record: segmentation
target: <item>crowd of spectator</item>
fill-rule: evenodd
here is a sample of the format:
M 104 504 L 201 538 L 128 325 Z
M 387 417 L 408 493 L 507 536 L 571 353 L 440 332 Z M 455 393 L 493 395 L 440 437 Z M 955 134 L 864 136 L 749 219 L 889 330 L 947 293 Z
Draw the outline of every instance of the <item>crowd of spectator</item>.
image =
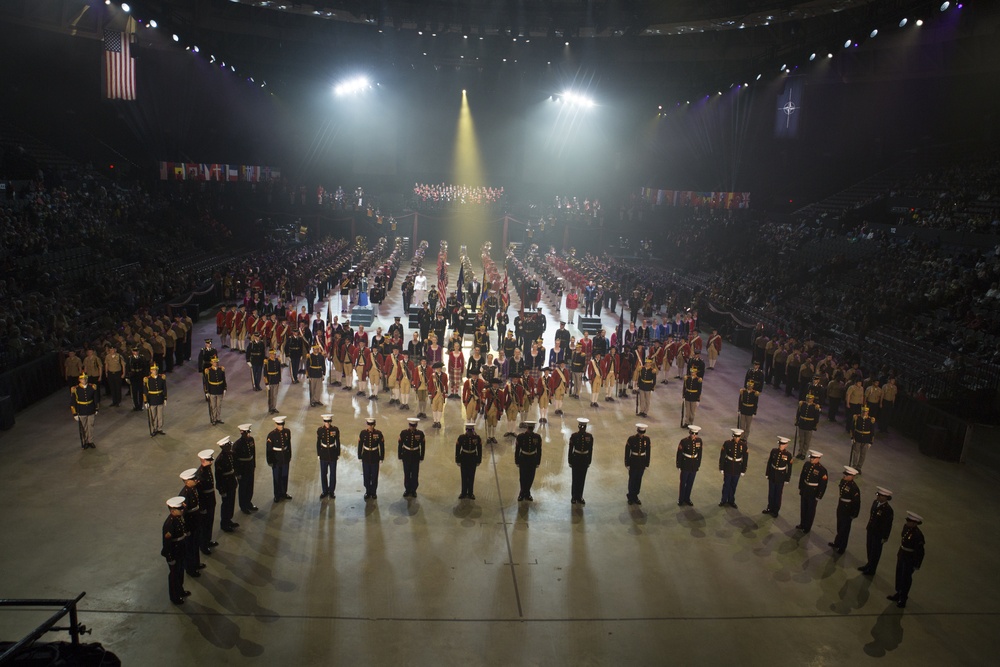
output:
M 415 183 L 412 193 L 414 203 L 420 208 L 457 204 L 462 205 L 485 205 L 502 203 L 505 197 L 505 192 L 502 186 L 498 188 L 482 186 L 473 186 L 439 183 L 441 184 L 431 184 Z
M 947 165 L 933 170 L 921 171 L 910 179 L 896 185 L 890 193 L 890 197 L 911 200 L 916 204 L 911 211 L 900 215 L 898 223 L 903 225 L 982 234 L 1000 234 L 1000 158 L 981 158 Z

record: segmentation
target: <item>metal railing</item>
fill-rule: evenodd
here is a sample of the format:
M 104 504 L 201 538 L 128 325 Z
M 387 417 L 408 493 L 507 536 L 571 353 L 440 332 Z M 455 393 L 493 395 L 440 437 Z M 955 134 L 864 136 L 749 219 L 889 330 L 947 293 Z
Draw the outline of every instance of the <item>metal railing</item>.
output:
M 91 632 L 83 624 L 79 623 L 78 618 L 77 604 L 87 593 L 82 592 L 74 599 L 0 599 L 0 607 L 60 607 L 57 611 L 44 622 L 0 655 L 0 665 L 8 664 L 47 632 L 69 632 L 73 646 L 80 646 L 80 635 Z M 70 622 L 68 626 L 57 626 L 55 625 L 68 614 Z

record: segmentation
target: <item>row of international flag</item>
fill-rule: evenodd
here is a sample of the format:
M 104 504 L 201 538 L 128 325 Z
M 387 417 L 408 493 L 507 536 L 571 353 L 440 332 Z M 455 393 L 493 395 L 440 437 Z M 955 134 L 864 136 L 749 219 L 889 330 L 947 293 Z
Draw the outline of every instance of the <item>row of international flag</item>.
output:
M 168 162 L 161 161 L 159 164 L 160 180 L 170 180 L 232 182 L 244 182 L 259 183 L 280 180 L 281 176 L 279 168 L 267 166 L 250 165 Z
M 730 210 L 731 209 L 747 209 L 750 205 L 750 192 L 717 192 L 666 190 L 650 188 L 641 188 L 640 195 L 647 201 L 658 206 L 705 208 Z

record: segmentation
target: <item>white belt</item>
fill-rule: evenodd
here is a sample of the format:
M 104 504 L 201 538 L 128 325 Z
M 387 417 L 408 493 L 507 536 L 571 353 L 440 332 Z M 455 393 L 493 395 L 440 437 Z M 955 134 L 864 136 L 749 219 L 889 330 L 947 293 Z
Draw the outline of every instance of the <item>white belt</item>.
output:
M 412 447 L 403 445 L 402 448 L 409 451 L 419 451 L 419 447 Z
M 537 450 L 533 450 L 527 451 L 529 450 L 526 450 L 522 451 L 523 456 L 524 455 L 533 455 L 537 453 Z
M 812 483 L 806 482 L 806 485 L 815 487 L 819 485 L 817 481 L 817 483 Z
M 288 448 L 284 447 L 271 447 L 272 451 L 284 451 Z
M 909 548 L 901 546 L 900 549 L 903 551 L 909 552 L 913 552 L 914 550 L 913 548 Z
M 579 450 L 575 448 L 573 448 L 571 453 L 578 454 L 588 454 L 591 452 L 588 450 Z
M 328 448 L 332 448 L 337 446 L 335 445 L 321 444 L 321 447 Z
M 475 449 L 470 450 L 466 449 L 462 448 L 464 449 L 460 449 L 461 453 L 470 454 L 477 453 L 477 450 Z
M 772 466 L 771 465 L 772 469 L 779 470 L 783 470 L 787 469 L 787 466 L 780 467 Z
M 367 446 L 363 447 L 364 452 L 365 451 L 377 451 L 378 449 L 378 447 L 368 447 Z
M 840 502 L 847 503 L 853 502 L 852 501 L 852 499 L 850 498 L 840 498 Z
M 684 453 L 682 451 L 683 456 L 687 457 L 688 458 L 697 458 L 697 455 Z
M 731 461 L 738 462 L 743 460 L 743 457 L 737 458 L 735 458 L 728 456 L 726 458 Z

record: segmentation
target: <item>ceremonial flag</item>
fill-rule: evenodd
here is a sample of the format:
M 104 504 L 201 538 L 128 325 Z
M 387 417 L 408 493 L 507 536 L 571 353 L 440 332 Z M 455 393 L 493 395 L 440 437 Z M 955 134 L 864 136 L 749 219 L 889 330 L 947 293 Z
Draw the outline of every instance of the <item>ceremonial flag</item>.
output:
M 457 280 L 457 289 L 462 292 L 464 283 L 464 263 L 460 263 L 460 268 Z
M 215 181 L 224 181 L 223 170 L 222 165 L 218 164 L 211 164 L 210 169 L 210 180 Z
M 236 165 L 227 165 L 227 181 L 234 182 L 238 180 L 238 175 L 239 173 Z
M 786 79 L 784 88 L 777 99 L 775 115 L 775 137 L 780 138 L 797 138 L 799 121 L 801 116 L 803 89 L 802 79 L 798 77 Z
M 185 171 L 183 163 L 174 163 L 173 170 L 174 180 L 185 180 Z
M 135 61 L 132 52 L 129 33 L 109 29 L 104 31 L 104 52 L 103 65 L 104 95 L 106 99 L 136 100 L 136 78 Z
M 211 169 L 210 164 L 205 163 L 201 163 L 200 166 L 198 178 L 199 181 L 208 181 L 212 180 Z
M 172 167 L 171 163 L 163 161 L 159 161 L 160 180 L 168 180 L 172 172 Z

